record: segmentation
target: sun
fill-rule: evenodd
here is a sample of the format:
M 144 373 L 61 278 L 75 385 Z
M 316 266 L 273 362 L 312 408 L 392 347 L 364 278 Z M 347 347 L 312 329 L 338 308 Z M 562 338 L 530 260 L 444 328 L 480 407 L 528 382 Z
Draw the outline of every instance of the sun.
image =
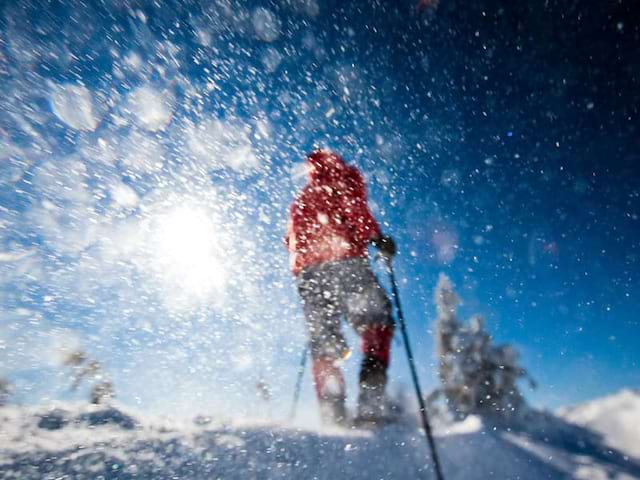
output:
M 213 216 L 202 207 L 190 205 L 176 207 L 158 215 L 154 223 L 153 232 L 154 253 L 157 263 L 157 272 L 168 285 L 181 289 L 182 293 L 198 297 L 205 297 L 224 286 L 226 278 L 224 263 L 224 250 L 221 230 L 216 226 Z

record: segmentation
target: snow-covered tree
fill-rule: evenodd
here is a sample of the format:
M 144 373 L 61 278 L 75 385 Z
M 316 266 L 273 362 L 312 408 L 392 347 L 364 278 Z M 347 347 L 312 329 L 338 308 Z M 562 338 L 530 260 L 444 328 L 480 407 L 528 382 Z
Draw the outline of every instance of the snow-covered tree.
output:
M 0 407 L 4 406 L 7 404 L 12 391 L 11 385 L 8 380 L 4 378 L 0 378 Z
M 83 381 L 92 382 L 90 393 L 90 400 L 92 404 L 103 404 L 109 401 L 114 395 L 114 390 L 112 382 L 106 376 L 103 372 L 99 362 L 95 360 L 90 359 L 85 352 L 80 349 L 69 354 L 64 361 L 64 365 L 71 368 L 73 372 L 73 381 L 71 387 L 72 392 L 77 390 Z
M 258 399 L 262 402 L 266 408 L 266 414 L 267 418 L 272 418 L 272 391 L 270 386 L 263 375 L 261 374 L 256 384 L 256 395 Z
M 432 409 L 437 411 L 437 399 L 444 399 L 448 411 L 457 419 L 462 419 L 471 414 L 477 414 L 499 420 L 509 421 L 526 410 L 526 404 L 517 384 L 520 378 L 527 377 L 534 384 L 524 369 L 518 365 L 518 352 L 510 345 L 493 345 L 491 337 L 485 329 L 483 319 L 479 316 L 474 316 L 467 322 L 461 322 L 457 316 L 457 310 L 460 300 L 456 294 L 452 283 L 446 275 L 441 273 L 434 293 L 438 316 L 436 330 L 437 353 L 439 360 L 439 376 L 443 386 L 431 394 L 428 399 Z

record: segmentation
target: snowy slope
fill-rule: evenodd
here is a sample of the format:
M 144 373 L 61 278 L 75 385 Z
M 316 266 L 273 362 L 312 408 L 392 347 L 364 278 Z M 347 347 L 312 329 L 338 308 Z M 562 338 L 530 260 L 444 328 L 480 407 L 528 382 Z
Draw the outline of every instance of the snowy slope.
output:
M 375 435 L 369 432 L 336 430 L 319 431 L 254 422 L 217 423 L 201 419 L 197 422 L 180 422 L 134 415 L 122 408 L 104 409 L 60 404 L 56 410 L 19 407 L 8 407 L 0 410 L 0 479 L 74 478 L 161 479 L 167 478 L 202 479 L 214 478 L 237 479 L 256 478 L 383 479 L 431 478 L 425 441 L 420 431 L 407 425 L 388 427 Z M 542 432 L 505 432 L 485 426 L 476 417 L 438 430 L 436 438 L 447 480 L 460 479 L 472 480 L 489 478 L 526 480 L 576 478 L 590 479 L 613 478 L 620 480 L 640 478 L 640 464 L 598 443 L 597 436 L 576 426 L 567 426 L 559 419 L 548 415 Z
M 625 389 L 615 394 L 588 402 L 579 406 L 561 409 L 558 415 L 566 420 L 575 424 L 586 427 L 601 434 L 607 444 L 640 459 L 640 390 Z

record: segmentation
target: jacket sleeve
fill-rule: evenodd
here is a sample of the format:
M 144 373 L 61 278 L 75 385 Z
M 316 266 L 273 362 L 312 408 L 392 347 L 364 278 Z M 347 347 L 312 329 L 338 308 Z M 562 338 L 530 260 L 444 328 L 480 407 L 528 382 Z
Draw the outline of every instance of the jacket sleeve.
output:
M 291 218 L 289 218 L 287 224 L 287 230 L 286 234 L 283 238 L 283 242 L 287 249 L 291 251 L 291 242 L 293 234 Z
M 312 208 L 308 201 L 309 193 L 305 191 L 292 203 L 290 208 L 288 226 L 288 231 L 285 239 L 289 252 L 299 252 L 305 249 L 307 245 L 307 241 L 308 233 L 312 227 L 311 222 L 310 215 Z
M 299 215 L 299 199 L 296 199 L 291 205 L 289 211 L 289 217 L 287 223 L 287 232 L 284 238 L 284 242 L 288 251 L 295 252 L 297 244 L 297 240 L 296 237 L 299 230 L 299 218 L 297 218 Z
M 345 211 L 347 212 L 346 219 L 353 233 L 356 240 L 366 242 L 381 235 L 380 227 L 370 210 L 367 201 L 367 193 L 365 184 L 359 171 L 354 167 L 350 167 L 348 178 L 348 194 L 344 197 L 348 199 Z

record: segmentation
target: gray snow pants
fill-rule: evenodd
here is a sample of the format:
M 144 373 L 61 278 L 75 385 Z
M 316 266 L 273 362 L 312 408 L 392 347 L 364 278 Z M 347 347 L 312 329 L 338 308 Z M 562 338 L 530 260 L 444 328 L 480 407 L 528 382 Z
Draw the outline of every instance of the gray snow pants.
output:
M 369 265 L 368 259 L 359 257 L 314 265 L 305 269 L 298 275 L 297 282 L 298 290 L 301 297 L 307 326 L 310 336 L 311 350 L 313 358 L 325 357 L 339 359 L 349 356 L 350 350 L 342 333 L 340 320 L 344 317 L 359 335 L 369 326 L 393 326 L 390 300 Z

